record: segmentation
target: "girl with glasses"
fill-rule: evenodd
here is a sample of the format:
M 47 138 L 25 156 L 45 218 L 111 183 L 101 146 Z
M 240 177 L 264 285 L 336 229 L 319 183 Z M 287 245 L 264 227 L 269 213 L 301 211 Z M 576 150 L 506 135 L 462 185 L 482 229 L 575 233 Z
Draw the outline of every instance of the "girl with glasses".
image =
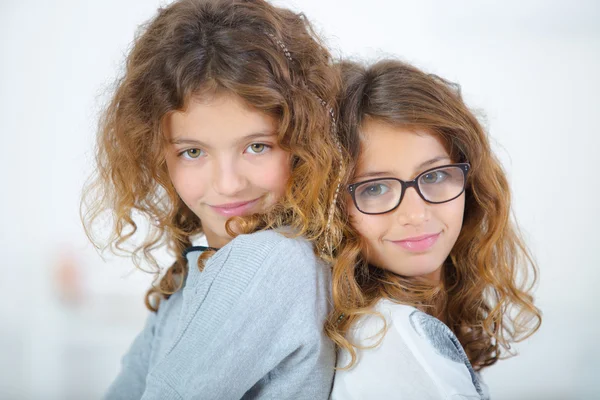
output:
M 122 369 L 105 396 L 109 399 L 328 399 L 335 367 L 335 347 L 322 328 L 330 309 L 330 269 L 319 257 L 329 255 L 327 220 L 335 226 L 334 215 L 328 215 L 340 176 L 341 156 L 334 132 L 332 105 L 339 80 L 330 57 L 303 16 L 260 0 L 177 0 L 160 10 L 138 35 L 127 58 L 125 71 L 101 120 L 97 147 L 98 174 L 86 193 L 84 221 L 90 235 L 111 222 L 110 249 L 130 251 L 138 263 L 142 259 L 155 268 L 157 283 L 149 291 L 145 302 L 151 311 L 146 325 L 122 360 Z M 167 247 L 175 260 L 168 269 L 158 265 L 153 250 Z M 192 240 L 202 234 L 209 246 L 193 246 Z
M 534 305 L 531 291 L 536 279 L 536 268 L 511 217 L 509 186 L 504 172 L 490 148 L 488 137 L 477 120 L 464 103 L 457 86 L 396 60 L 386 60 L 367 67 L 351 62 L 340 63 L 344 88 L 340 94 L 340 134 L 343 147 L 353 161 L 344 188 L 346 199 L 339 203 L 349 218 L 333 269 L 334 310 L 327 325 L 327 332 L 340 348 L 332 399 L 394 398 L 413 399 L 488 398 L 487 390 L 478 373 L 510 353 L 511 344 L 534 334 L 541 322 L 541 314 Z

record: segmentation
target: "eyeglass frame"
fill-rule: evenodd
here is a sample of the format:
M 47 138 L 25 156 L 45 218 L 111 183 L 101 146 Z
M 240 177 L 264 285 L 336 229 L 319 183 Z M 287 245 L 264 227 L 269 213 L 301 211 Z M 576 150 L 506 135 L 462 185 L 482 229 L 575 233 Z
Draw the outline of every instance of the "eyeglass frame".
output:
M 347 189 L 351 196 L 356 209 L 360 212 L 367 215 L 379 215 L 391 212 L 398 208 L 401 203 L 408 188 L 413 187 L 421 199 L 430 204 L 441 204 L 449 202 L 461 196 L 466 191 L 468 173 L 471 167 L 469 162 L 449 164 L 431 168 L 417 175 L 413 180 L 407 181 L 392 177 L 387 177 L 375 178 L 347 185 Z M 401 185 L 401 195 L 396 205 L 392 208 L 383 212 L 371 213 L 362 211 L 358 206 L 355 194 L 356 187 L 371 182 L 380 181 L 383 180 L 391 180 L 398 181 Z M 450 199 L 438 202 L 431 201 L 426 199 L 420 190 L 418 183 L 418 180 L 424 175 L 433 171 L 449 167 L 459 167 L 463 173 L 464 181 L 462 191 L 454 197 Z

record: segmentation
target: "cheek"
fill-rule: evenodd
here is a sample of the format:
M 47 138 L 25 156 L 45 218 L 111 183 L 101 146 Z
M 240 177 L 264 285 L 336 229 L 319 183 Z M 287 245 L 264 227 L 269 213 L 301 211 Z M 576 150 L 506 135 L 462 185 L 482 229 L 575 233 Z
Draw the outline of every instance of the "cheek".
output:
M 377 241 L 383 234 L 385 230 L 385 227 L 382 223 L 382 218 L 378 218 L 377 216 L 372 216 L 361 213 L 351 204 L 349 213 L 351 226 L 358 232 L 360 236 L 367 240 L 369 243 Z
M 448 203 L 441 209 L 439 209 L 438 217 L 447 228 L 454 240 L 458 237 L 462 228 L 464 213 L 465 199 L 464 195 L 457 199 Z
M 167 159 L 167 165 L 169 176 L 174 187 L 180 198 L 191 208 L 193 202 L 204 195 L 205 189 L 203 179 L 198 179 L 196 171 L 194 168 L 187 167 L 182 165 L 175 160 L 171 160 Z
M 267 165 L 263 165 L 258 169 L 253 172 L 252 180 L 254 185 L 281 196 L 284 192 L 291 173 L 290 166 L 290 157 L 288 153 L 279 150 L 269 161 Z

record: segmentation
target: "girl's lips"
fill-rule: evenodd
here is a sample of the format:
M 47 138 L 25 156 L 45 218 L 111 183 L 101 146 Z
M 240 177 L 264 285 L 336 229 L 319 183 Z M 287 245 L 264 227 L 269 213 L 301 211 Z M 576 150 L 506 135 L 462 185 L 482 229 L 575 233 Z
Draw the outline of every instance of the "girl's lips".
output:
M 211 208 L 217 213 L 221 215 L 229 217 L 236 216 L 241 216 L 246 214 L 259 202 L 259 198 L 250 201 L 231 203 L 216 205 L 210 205 Z
M 423 235 L 402 240 L 398 241 L 393 241 L 393 243 L 398 245 L 407 250 L 413 252 L 424 252 L 430 249 L 437 241 L 441 233 L 436 234 L 431 234 Z

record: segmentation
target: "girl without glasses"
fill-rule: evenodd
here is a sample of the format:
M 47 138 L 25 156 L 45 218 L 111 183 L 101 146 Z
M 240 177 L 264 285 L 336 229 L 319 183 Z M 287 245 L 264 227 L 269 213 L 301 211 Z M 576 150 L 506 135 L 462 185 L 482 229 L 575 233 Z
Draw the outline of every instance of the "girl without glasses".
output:
M 110 399 L 237 399 L 241 398 L 324 399 L 329 397 L 335 362 L 334 345 L 322 330 L 330 305 L 330 270 L 317 256 L 327 256 L 330 246 L 326 229 L 329 207 L 334 203 L 341 156 L 333 135 L 332 112 L 324 103 L 332 103 L 338 80 L 327 50 L 319 43 L 305 17 L 258 0 L 179 0 L 161 9 L 137 37 L 127 60 L 125 72 L 101 121 L 98 142 L 98 174 L 86 194 L 84 220 L 90 235 L 99 217 L 112 217 L 111 250 L 129 250 L 136 260 L 144 259 L 159 270 L 152 251 L 165 244 L 177 258 L 147 295 L 146 302 L 152 312 L 145 327 L 123 359 L 121 371 L 106 395 Z M 203 233 L 209 247 L 192 246 L 192 238 Z
M 328 333 L 340 348 L 333 392 L 333 399 L 392 398 L 421 399 L 488 398 L 488 393 L 477 373 L 510 352 L 511 343 L 527 338 L 538 329 L 542 317 L 532 301 L 531 288 L 536 279 L 536 268 L 510 216 L 510 194 L 506 177 L 480 124 L 465 105 L 456 86 L 399 61 L 385 60 L 368 67 L 349 62 L 341 63 L 343 89 L 340 94 L 340 132 L 342 145 L 354 162 L 348 172 L 345 201 L 340 202 L 349 219 L 333 270 L 334 309 L 327 326 Z

